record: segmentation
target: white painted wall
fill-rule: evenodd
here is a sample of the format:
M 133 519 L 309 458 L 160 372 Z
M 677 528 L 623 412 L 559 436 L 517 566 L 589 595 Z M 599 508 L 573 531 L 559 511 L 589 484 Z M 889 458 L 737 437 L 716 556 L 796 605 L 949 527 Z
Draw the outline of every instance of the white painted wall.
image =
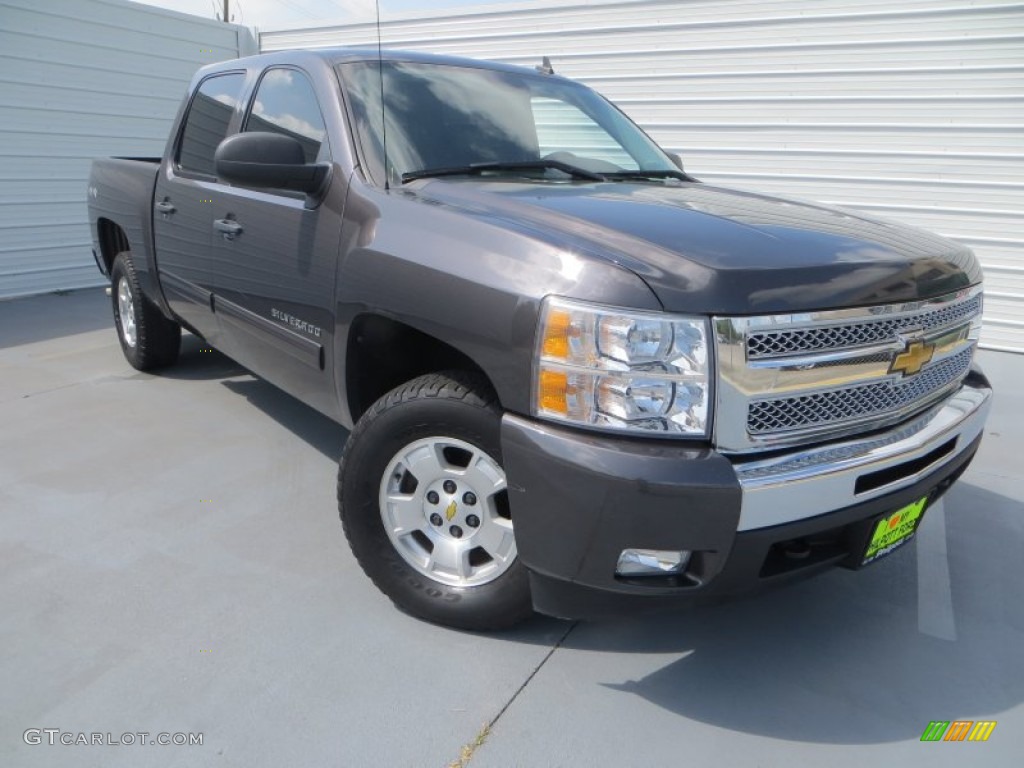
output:
M 984 346 L 1024 352 L 1024 4 L 1007 0 L 679 0 L 547 2 L 382 18 L 384 46 L 469 56 L 531 66 L 548 54 L 557 72 L 584 81 L 616 102 L 668 149 L 682 153 L 688 170 L 706 181 L 829 202 L 925 227 L 967 243 L 981 258 L 988 279 Z M 367 24 L 265 30 L 261 35 L 261 50 L 376 43 L 375 25 Z
M 86 189 L 91 159 L 98 156 L 160 156 L 176 111 L 194 71 L 204 64 L 257 52 L 254 39 L 245 28 L 120 0 L 0 0 L 0 298 L 99 284 L 102 280 L 91 255 L 86 206 Z

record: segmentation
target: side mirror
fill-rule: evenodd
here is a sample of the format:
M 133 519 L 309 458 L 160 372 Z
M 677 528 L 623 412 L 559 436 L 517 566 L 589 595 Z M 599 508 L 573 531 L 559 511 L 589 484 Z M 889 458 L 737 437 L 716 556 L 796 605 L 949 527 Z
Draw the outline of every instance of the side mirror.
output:
M 215 150 L 214 161 L 217 176 L 237 186 L 293 190 L 313 195 L 321 190 L 331 167 L 327 164 L 306 164 L 302 146 L 296 138 L 282 134 L 265 132 L 247 132 L 234 135 L 223 140 Z
M 665 153 L 676 167 L 681 171 L 685 172 L 682 159 L 680 155 L 673 152 L 665 151 Z

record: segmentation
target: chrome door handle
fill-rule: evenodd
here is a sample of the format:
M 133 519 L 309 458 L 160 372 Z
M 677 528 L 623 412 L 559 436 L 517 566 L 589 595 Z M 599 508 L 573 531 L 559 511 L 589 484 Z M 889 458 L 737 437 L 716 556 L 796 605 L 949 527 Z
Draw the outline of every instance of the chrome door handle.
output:
M 222 234 L 226 240 L 234 239 L 238 234 L 242 233 L 243 229 L 236 221 L 229 219 L 218 219 L 213 222 L 214 229 Z

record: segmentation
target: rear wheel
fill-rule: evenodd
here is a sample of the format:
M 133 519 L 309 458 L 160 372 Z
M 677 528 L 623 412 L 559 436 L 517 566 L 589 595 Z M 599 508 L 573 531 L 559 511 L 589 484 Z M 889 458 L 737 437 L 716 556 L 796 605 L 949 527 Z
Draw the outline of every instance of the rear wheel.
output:
M 518 560 L 500 448 L 500 412 L 483 378 L 459 372 L 422 376 L 386 394 L 362 417 L 348 440 L 339 470 L 339 506 L 345 533 L 357 558 L 367 575 L 400 608 L 420 618 L 459 628 L 489 630 L 510 627 L 532 614 L 526 570 Z
M 176 361 L 180 350 L 181 328 L 179 324 L 166 318 L 143 294 L 129 252 L 122 252 L 115 257 L 111 271 L 112 307 L 120 344 L 125 357 L 132 366 L 139 370 L 150 370 L 171 365 Z

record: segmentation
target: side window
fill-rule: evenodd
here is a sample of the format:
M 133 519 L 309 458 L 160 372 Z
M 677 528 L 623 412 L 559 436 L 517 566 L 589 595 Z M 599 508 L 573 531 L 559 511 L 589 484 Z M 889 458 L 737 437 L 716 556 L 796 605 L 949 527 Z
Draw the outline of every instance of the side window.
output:
M 297 139 L 303 146 L 306 162 L 311 163 L 317 160 L 326 132 L 324 123 L 313 87 L 305 75 L 293 69 L 275 68 L 267 71 L 260 81 L 244 131 L 249 132 L 270 132 L 284 134 Z
M 638 170 L 638 164 L 604 128 L 575 106 L 559 99 L 540 97 L 532 97 L 531 102 L 541 157 L 560 152 L 567 152 L 579 157 L 596 159 L 610 163 L 623 170 Z
M 177 157 L 177 164 L 182 170 L 215 176 L 214 163 L 214 152 L 227 133 L 230 121 L 239 101 L 239 97 L 244 81 L 244 74 L 234 73 L 210 77 L 202 82 L 192 101 L 185 121 Z

